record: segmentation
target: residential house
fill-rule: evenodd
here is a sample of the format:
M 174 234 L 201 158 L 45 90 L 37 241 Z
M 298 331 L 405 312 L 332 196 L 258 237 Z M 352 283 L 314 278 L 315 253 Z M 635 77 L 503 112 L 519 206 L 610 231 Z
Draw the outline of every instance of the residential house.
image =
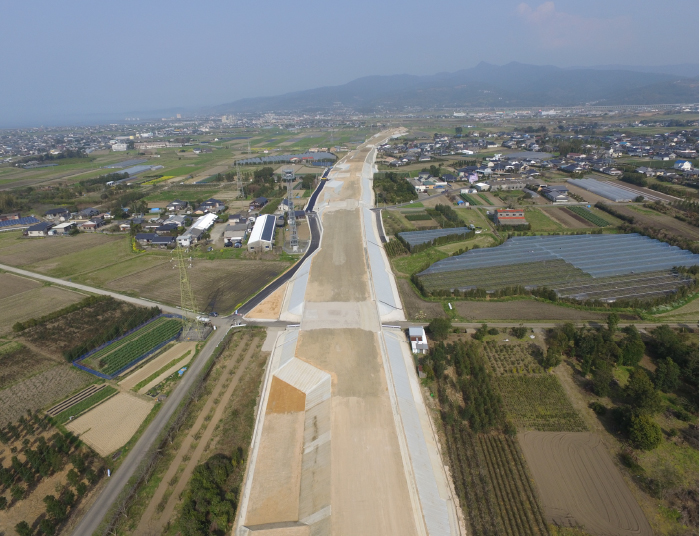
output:
M 78 219 L 89 219 L 97 216 L 101 213 L 98 209 L 94 208 L 87 208 L 78 212 Z
M 233 242 L 231 243 L 241 242 L 245 239 L 247 232 L 247 223 L 236 223 L 234 224 L 228 224 L 225 229 L 223 237 L 225 242 Z
M 45 218 L 54 221 L 64 221 L 70 218 L 70 212 L 65 208 L 62 207 L 58 208 L 49 209 L 45 214 Z
M 674 164 L 674 169 L 679 170 L 685 171 L 689 171 L 693 169 L 692 163 L 688 161 L 684 160 L 677 160 Z
M 409 327 L 408 332 L 412 352 L 415 354 L 427 354 L 429 349 L 426 335 L 423 327 L 417 326 L 419 327 Z
M 168 221 L 155 228 L 155 233 L 161 236 L 167 235 L 171 235 L 174 230 L 175 232 L 178 228 L 178 224 L 175 222 Z
M 48 232 L 53 228 L 54 224 L 49 222 L 41 222 L 27 228 L 26 232 L 27 236 L 33 237 L 37 237 L 48 236 Z
M 186 201 L 178 200 L 174 200 L 166 205 L 166 209 L 169 211 L 178 211 L 183 210 L 188 207 L 188 202 Z
M 151 240 L 151 247 L 159 247 L 163 249 L 171 247 L 175 247 L 176 241 L 175 237 L 171 236 L 157 236 Z
M 235 224 L 238 223 L 245 222 L 246 218 L 244 217 L 240 214 L 236 213 L 237 214 L 230 214 L 229 217 L 229 223 Z
M 135 235 L 135 239 L 141 246 L 146 246 L 151 244 L 153 240 L 157 239 L 159 236 L 155 233 L 138 233 Z
M 202 210 L 205 212 L 213 213 L 217 213 L 222 212 L 225 208 L 225 202 L 211 198 L 202 203 L 197 209 Z
M 264 197 L 258 197 L 251 202 L 249 206 L 250 211 L 263 209 L 262 208 L 268 203 L 268 199 Z
M 60 235 L 66 235 L 70 233 L 70 231 L 76 227 L 76 222 L 64 222 L 56 225 L 49 231 L 49 234 Z
M 104 225 L 104 220 L 98 218 L 94 218 L 83 222 L 77 227 L 83 231 L 94 232 L 100 227 Z

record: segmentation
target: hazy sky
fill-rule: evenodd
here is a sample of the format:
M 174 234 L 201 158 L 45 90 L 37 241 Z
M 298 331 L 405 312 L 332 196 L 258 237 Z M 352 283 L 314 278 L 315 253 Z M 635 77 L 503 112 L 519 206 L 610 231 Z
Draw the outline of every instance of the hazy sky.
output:
M 448 0 L 385 2 L 358 0 L 351 2 L 228 1 L 122 0 L 117 2 L 25 0 L 2 0 L 0 23 L 0 125 L 50 123 L 97 114 L 215 105 L 245 97 L 274 95 L 291 91 L 345 83 L 357 77 L 376 74 L 431 74 L 471 67 L 482 61 L 503 64 L 511 61 L 562 66 L 610 64 L 651 65 L 698 62 L 698 0 L 630 0 L 480 1 Z

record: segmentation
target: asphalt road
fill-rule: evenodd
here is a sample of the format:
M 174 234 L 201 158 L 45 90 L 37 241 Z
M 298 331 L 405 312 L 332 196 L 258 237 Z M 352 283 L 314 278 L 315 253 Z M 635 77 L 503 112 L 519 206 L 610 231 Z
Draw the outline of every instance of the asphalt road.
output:
M 72 533 L 76 536 L 86 536 L 94 533 L 125 486 L 179 405 L 190 390 L 212 353 L 225 336 L 228 330 L 220 327 L 213 334 L 182 380 L 163 404 L 162 408 L 137 442 L 122 464 L 111 476 L 105 487 Z

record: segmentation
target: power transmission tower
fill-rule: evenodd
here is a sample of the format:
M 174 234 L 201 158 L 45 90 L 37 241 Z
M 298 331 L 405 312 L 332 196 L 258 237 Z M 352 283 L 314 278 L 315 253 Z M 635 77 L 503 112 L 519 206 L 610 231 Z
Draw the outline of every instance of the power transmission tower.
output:
M 182 336 L 190 339 L 201 340 L 203 336 L 203 327 L 201 323 L 197 318 L 198 314 L 194 297 L 190 284 L 187 270 L 191 267 L 192 257 L 185 258 L 185 249 L 179 245 L 174 249 L 174 256 L 178 266 L 179 273 L 181 297 L 182 321 L 183 327 Z M 191 316 L 187 314 L 191 312 Z
M 297 252 L 299 247 L 295 213 L 293 203 L 293 182 L 295 177 L 293 169 L 284 170 L 284 180 L 287 181 L 287 188 L 288 204 L 287 208 L 288 212 L 288 223 L 291 231 L 290 246 L 293 252 Z
M 240 168 L 237 162 L 236 164 L 236 168 L 237 186 L 240 198 L 245 198 L 244 194 L 240 172 Z

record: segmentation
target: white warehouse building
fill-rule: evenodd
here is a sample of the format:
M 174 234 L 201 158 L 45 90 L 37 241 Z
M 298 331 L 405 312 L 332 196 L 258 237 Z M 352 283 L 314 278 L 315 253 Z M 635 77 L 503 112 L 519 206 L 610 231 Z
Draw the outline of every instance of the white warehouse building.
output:
M 256 220 L 252 232 L 251 232 L 247 247 L 249 251 L 262 251 L 271 250 L 274 244 L 276 217 L 270 214 L 259 216 Z

